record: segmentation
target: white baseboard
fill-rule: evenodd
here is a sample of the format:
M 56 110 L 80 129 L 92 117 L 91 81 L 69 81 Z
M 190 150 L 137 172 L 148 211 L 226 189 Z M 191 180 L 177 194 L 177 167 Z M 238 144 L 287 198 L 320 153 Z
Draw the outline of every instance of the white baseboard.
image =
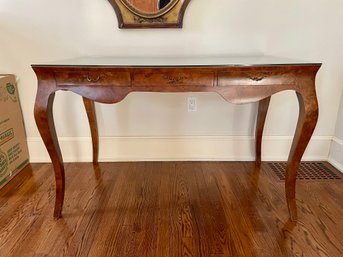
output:
M 328 160 L 328 162 L 338 170 L 343 173 L 343 164 L 338 162 L 338 161 L 335 160 L 329 157 Z
M 340 138 L 333 137 L 330 152 L 328 159 L 328 162 L 332 165 L 337 169 L 342 172 L 343 172 L 343 140 L 339 139 Z
M 233 161 L 251 161 L 255 159 L 254 138 L 249 136 L 181 136 L 179 137 L 99 137 L 100 145 L 99 161 L 168 161 L 185 160 L 214 161 L 218 160 Z M 63 137 L 59 139 L 64 162 L 88 162 L 92 160 L 92 154 L 91 139 L 87 137 Z M 291 145 L 292 137 L 288 136 L 264 136 L 262 146 L 262 160 L 287 160 L 288 153 Z M 326 136 L 315 136 L 311 140 L 307 149 L 302 160 L 327 160 L 332 137 Z M 31 162 L 50 162 L 49 157 L 42 141 L 40 138 L 28 138 L 28 143 Z

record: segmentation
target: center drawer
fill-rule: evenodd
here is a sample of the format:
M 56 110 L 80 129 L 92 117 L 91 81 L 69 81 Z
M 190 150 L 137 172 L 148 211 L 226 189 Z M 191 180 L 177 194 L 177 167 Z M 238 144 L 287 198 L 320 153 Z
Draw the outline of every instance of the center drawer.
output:
M 133 78 L 133 86 L 139 87 L 154 86 L 195 86 L 214 87 L 214 72 L 196 71 L 188 71 L 184 72 L 182 71 L 178 72 L 172 71 L 155 72 L 151 71 L 152 72 L 135 72 Z

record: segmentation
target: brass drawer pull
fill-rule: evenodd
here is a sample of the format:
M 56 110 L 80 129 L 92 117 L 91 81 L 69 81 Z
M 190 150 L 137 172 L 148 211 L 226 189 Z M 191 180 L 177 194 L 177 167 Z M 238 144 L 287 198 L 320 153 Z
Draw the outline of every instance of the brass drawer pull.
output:
M 96 78 L 91 78 L 88 73 L 86 80 L 87 79 L 88 82 L 95 82 L 99 81 L 101 77 L 100 76 L 99 74 Z
M 254 81 L 260 81 L 264 79 L 264 78 L 268 76 L 248 76 L 248 78 Z
M 180 83 L 178 82 L 182 83 L 183 80 L 188 78 L 185 76 L 175 76 L 167 75 L 163 77 L 166 81 L 167 80 L 168 83 L 171 84 Z

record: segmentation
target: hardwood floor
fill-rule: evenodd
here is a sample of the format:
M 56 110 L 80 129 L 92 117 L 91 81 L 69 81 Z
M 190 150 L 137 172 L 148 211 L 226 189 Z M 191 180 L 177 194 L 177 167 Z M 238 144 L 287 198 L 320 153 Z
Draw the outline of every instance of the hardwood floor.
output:
M 298 220 L 296 224 L 288 221 L 288 216 L 283 185 L 264 163 L 261 170 L 255 168 L 254 163 L 248 162 L 131 162 L 127 163 L 101 163 L 96 167 L 89 163 L 74 163 L 66 165 L 66 195 L 62 220 L 53 220 L 54 192 L 54 180 L 52 166 L 48 164 L 33 164 L 8 184 L 0 193 L 0 256 L 5 257 L 81 256 L 156 257 L 192 256 L 201 257 L 248 256 L 254 257 L 283 256 L 319 256 L 338 257 L 343 256 L 343 180 L 315 182 L 298 181 L 297 188 Z

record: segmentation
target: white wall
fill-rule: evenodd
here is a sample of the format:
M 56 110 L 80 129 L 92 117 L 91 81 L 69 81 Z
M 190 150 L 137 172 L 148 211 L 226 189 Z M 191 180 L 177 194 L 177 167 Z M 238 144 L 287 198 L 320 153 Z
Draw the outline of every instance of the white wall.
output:
M 31 161 L 48 161 L 47 156 L 35 125 L 32 112 L 36 90 L 36 78 L 30 67 L 31 63 L 49 61 L 88 55 L 136 56 L 201 55 L 243 55 L 259 53 L 324 62 L 317 77 L 317 88 L 320 107 L 319 122 L 305 158 L 310 159 L 327 159 L 334 130 L 343 82 L 343 34 L 340 27 L 343 21 L 343 0 L 296 0 L 286 1 L 264 0 L 257 1 L 239 0 L 192 0 L 185 13 L 183 29 L 120 30 L 113 10 L 107 0 L 33 0 L 0 0 L 0 73 L 15 73 L 19 79 L 19 88 L 31 157 Z M 105 160 L 139 159 L 253 159 L 253 129 L 256 112 L 256 104 L 237 106 L 227 103 L 215 94 L 178 94 L 134 93 L 117 105 L 96 105 L 101 139 L 100 159 Z M 91 160 L 89 132 L 80 96 L 65 92 L 59 92 L 55 102 L 55 117 L 58 134 L 62 141 L 62 150 L 67 161 Z M 295 126 L 298 109 L 296 100 L 293 92 L 284 92 L 273 97 L 267 119 L 263 154 L 265 159 L 286 159 Z M 186 109 L 186 98 L 190 95 L 198 98 L 198 113 L 188 113 Z
M 336 127 L 336 129 L 330 149 L 329 160 L 329 162 L 341 171 L 343 172 L 343 92 L 342 90 L 342 94 L 340 106 L 338 113 Z

